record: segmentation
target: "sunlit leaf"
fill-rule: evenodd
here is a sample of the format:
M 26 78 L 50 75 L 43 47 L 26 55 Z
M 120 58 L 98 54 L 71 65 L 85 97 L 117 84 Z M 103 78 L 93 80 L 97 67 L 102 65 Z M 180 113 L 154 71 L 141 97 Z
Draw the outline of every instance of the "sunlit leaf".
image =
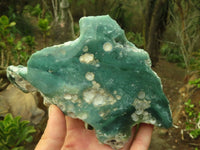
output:
M 12 22 L 8 25 L 11 27 L 15 26 L 16 24 L 16 22 Z

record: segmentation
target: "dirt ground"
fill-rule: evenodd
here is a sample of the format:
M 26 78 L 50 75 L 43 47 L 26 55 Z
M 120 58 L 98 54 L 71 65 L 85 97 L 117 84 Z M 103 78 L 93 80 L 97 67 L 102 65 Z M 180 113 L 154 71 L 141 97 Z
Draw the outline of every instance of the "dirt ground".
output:
M 158 65 L 154 68 L 153 68 L 155 72 L 159 75 L 162 81 L 163 85 L 163 89 L 165 93 L 169 100 L 172 112 L 173 119 L 175 127 L 173 127 L 169 129 L 168 130 L 155 127 L 153 132 L 152 141 L 149 150 L 196 150 L 195 147 L 200 149 L 200 138 L 193 140 L 189 137 L 187 133 L 183 132 L 185 130 L 183 130 L 185 122 L 183 115 L 184 115 L 183 110 L 183 106 L 184 102 L 181 98 L 180 100 L 180 95 L 179 91 L 182 86 L 184 85 L 185 75 L 185 70 L 180 68 L 175 64 L 174 64 L 167 62 L 163 59 L 161 59 Z

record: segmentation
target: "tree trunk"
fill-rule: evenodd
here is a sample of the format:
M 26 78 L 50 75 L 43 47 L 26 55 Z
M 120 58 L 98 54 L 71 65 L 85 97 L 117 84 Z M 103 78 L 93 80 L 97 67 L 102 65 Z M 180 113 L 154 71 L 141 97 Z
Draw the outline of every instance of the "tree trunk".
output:
M 4 67 L 4 49 L 1 49 L 1 67 Z
M 51 33 L 56 44 L 59 44 L 75 38 L 74 32 L 74 28 L 73 19 L 69 6 L 69 4 L 68 0 L 52 0 L 52 4 L 54 9 L 55 7 L 54 13 L 54 17 L 55 17 L 52 29 L 52 33 Z M 61 3 L 58 3 L 59 2 Z
M 54 16 L 54 22 L 58 22 L 59 18 L 58 12 L 59 10 L 59 5 L 57 4 L 59 4 L 58 0 L 52 0 L 52 4 Z
M 145 15 L 145 48 L 149 53 L 152 61 L 152 65 L 155 66 L 159 59 L 160 40 L 162 39 L 162 36 L 165 30 L 165 28 L 167 20 L 169 3 L 169 0 L 149 0 L 147 3 L 147 12 Z

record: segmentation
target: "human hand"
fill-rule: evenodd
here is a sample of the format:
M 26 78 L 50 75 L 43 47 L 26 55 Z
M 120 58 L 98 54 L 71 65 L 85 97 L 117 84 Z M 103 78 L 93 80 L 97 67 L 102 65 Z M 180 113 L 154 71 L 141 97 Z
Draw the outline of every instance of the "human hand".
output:
M 45 130 L 35 150 L 111 150 L 113 149 L 109 146 L 104 144 L 99 143 L 99 142 L 96 137 L 95 132 L 94 130 L 89 130 L 85 129 L 84 124 L 84 122 L 78 119 L 75 119 L 65 116 L 64 115 L 58 107 L 54 105 L 51 105 L 49 109 L 49 119 Z M 138 131 L 136 136 L 134 136 L 135 131 L 136 131 L 135 127 L 133 127 L 132 132 L 132 137 L 127 143 L 122 150 L 147 150 L 149 146 L 151 139 L 153 129 L 153 125 L 143 124 L 141 124 Z

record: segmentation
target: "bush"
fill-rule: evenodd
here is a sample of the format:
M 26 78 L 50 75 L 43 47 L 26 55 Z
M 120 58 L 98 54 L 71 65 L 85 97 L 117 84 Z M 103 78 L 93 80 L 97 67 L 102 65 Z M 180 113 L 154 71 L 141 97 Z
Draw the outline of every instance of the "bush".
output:
M 144 38 L 141 34 L 141 33 L 128 32 L 127 34 L 126 32 L 126 35 L 127 39 L 133 43 L 138 47 L 143 47 L 144 45 Z
M 32 135 L 30 135 L 36 131 L 33 126 L 28 125 L 29 123 L 29 121 L 20 121 L 22 117 L 18 116 L 14 118 L 13 118 L 11 114 L 7 114 L 4 119 L 0 121 L 0 149 L 5 150 L 24 150 L 24 148 L 23 144 L 27 143 L 26 142 L 30 143 L 33 139 Z
M 39 19 L 38 26 L 41 31 L 43 35 L 43 37 L 45 41 L 44 43 L 46 47 L 47 37 L 49 34 L 50 36 L 50 32 L 51 26 L 48 24 L 50 24 L 47 18 L 43 19 Z
M 10 22 L 9 18 L 6 16 L 4 15 L 0 17 L 0 45 L 1 59 L 2 57 L 1 62 L 1 66 L 3 67 L 8 65 L 9 63 L 10 58 L 9 54 L 10 55 L 14 45 L 14 34 L 13 36 L 12 31 L 13 27 L 17 24 L 14 22 Z
M 192 102 L 190 98 L 186 103 L 185 101 L 185 111 L 187 116 L 186 121 L 186 130 L 192 139 L 198 138 L 200 135 L 200 114 L 199 109 L 195 109 L 195 105 Z M 199 102 L 199 108 L 200 106 L 200 100 Z
M 36 4 L 33 8 L 31 5 L 26 5 L 24 8 L 23 13 L 26 13 L 24 14 L 29 13 L 31 16 L 40 17 L 42 13 L 42 7 L 41 9 L 40 4 Z
M 198 50 L 192 53 L 192 57 L 190 65 L 191 69 L 191 70 L 200 71 L 200 49 L 198 49 Z
M 198 88 L 200 88 L 200 78 L 197 79 L 189 82 L 189 83 L 194 85 Z
M 183 68 L 185 68 L 184 60 L 179 47 L 177 45 L 173 44 L 169 43 L 171 44 L 169 44 L 166 43 L 162 45 L 161 50 L 161 55 L 165 56 L 167 61 L 170 62 L 179 64 L 177 65 Z

